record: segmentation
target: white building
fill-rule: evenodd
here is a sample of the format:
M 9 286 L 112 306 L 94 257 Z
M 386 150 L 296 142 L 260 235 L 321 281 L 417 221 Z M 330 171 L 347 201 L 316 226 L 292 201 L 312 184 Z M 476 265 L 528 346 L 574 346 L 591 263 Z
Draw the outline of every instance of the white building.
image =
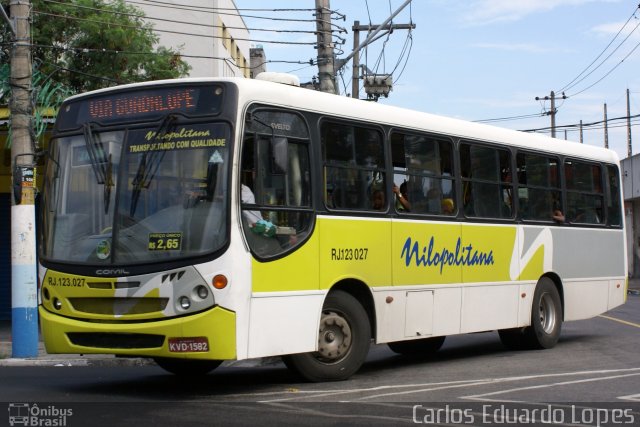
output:
M 159 39 L 160 45 L 177 50 L 183 55 L 182 59 L 192 67 L 190 77 L 207 77 L 250 76 L 250 67 L 249 63 L 250 51 L 249 32 L 233 0 L 191 0 L 135 1 L 126 1 L 130 4 L 143 10 L 149 22 L 153 24 Z

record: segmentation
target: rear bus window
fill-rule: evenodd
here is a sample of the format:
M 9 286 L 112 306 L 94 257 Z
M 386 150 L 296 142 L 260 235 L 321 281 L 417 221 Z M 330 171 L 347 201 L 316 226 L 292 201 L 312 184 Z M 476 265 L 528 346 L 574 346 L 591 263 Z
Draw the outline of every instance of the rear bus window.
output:
M 571 160 L 565 162 L 565 174 L 567 193 L 567 220 L 574 223 L 589 224 L 602 224 L 604 219 L 604 198 L 601 165 Z

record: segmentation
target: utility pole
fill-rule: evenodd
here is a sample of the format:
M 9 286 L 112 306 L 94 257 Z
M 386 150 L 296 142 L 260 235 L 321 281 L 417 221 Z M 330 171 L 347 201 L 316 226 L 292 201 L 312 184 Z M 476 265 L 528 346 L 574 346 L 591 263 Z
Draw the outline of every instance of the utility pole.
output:
M 554 91 L 550 91 L 550 96 L 545 96 L 544 98 L 536 97 L 535 100 L 538 101 L 542 99 L 546 100 L 550 100 L 551 104 L 551 108 L 550 109 L 549 114 L 551 118 L 551 137 L 556 138 L 556 120 L 555 116 L 557 112 L 555 105 L 556 96 Z M 566 99 L 566 96 L 563 91 L 561 99 Z
M 360 21 L 355 21 L 352 30 L 354 35 L 353 46 L 352 86 L 352 97 L 358 99 L 359 99 L 359 83 L 360 57 L 359 53 L 362 47 L 360 44 L 360 31 L 365 31 L 369 32 L 383 30 L 391 31 L 399 29 L 415 29 L 415 24 L 408 24 L 364 25 L 360 25 Z M 347 61 L 341 60 L 341 64 Z
M 607 105 L 608 104 L 604 103 L 604 148 L 609 148 L 608 134 L 608 130 L 607 111 Z
M 629 89 L 626 90 L 627 112 L 627 135 L 628 147 L 627 145 L 628 151 L 628 158 L 632 157 L 632 141 L 631 122 L 630 99 L 630 93 Z
M 579 133 L 579 140 L 582 145 L 583 142 L 583 122 L 584 121 L 580 120 Z
M 12 317 L 12 357 L 34 357 L 38 355 L 37 281 L 35 211 L 34 199 L 35 193 L 35 166 L 31 124 L 32 117 L 31 82 L 32 72 L 30 44 L 30 22 L 29 15 L 31 7 L 30 0 L 10 0 L 10 12 L 14 23 L 15 37 L 11 54 L 11 75 L 10 79 L 12 91 L 10 108 L 11 112 L 11 150 L 13 178 L 11 216 Z
M 329 0 L 315 0 L 316 10 L 317 46 L 318 53 L 317 60 L 319 72 L 320 91 L 337 94 L 335 78 L 333 42 L 331 27 L 331 16 L 329 4 Z
M 359 58 L 360 60 L 359 49 L 357 52 L 356 50 L 360 43 L 360 29 L 360 21 L 354 21 L 353 29 L 353 40 L 354 50 L 352 72 L 352 98 L 359 99 L 359 71 L 360 65 Z

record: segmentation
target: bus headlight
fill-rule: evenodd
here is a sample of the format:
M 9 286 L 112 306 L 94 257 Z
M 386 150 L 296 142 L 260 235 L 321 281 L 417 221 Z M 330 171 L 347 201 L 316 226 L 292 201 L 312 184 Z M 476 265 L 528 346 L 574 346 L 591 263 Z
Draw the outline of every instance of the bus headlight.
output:
M 209 294 L 209 291 L 206 286 L 202 285 L 199 285 L 196 289 L 196 293 L 199 298 L 203 300 L 207 298 Z
M 185 296 L 179 298 L 179 302 L 180 306 L 183 310 L 188 310 L 190 307 L 191 306 L 191 302 L 189 298 Z
M 54 298 L 53 301 L 53 305 L 56 310 L 60 310 L 62 307 L 62 303 L 58 298 Z

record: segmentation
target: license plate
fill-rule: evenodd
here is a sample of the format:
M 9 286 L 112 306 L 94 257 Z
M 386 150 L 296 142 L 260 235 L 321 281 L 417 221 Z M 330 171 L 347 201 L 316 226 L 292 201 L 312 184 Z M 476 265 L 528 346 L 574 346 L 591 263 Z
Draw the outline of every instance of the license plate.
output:
M 209 351 L 209 346 L 207 337 L 182 337 L 178 338 L 169 338 L 168 343 L 170 352 L 178 353 L 201 352 L 205 352 Z

